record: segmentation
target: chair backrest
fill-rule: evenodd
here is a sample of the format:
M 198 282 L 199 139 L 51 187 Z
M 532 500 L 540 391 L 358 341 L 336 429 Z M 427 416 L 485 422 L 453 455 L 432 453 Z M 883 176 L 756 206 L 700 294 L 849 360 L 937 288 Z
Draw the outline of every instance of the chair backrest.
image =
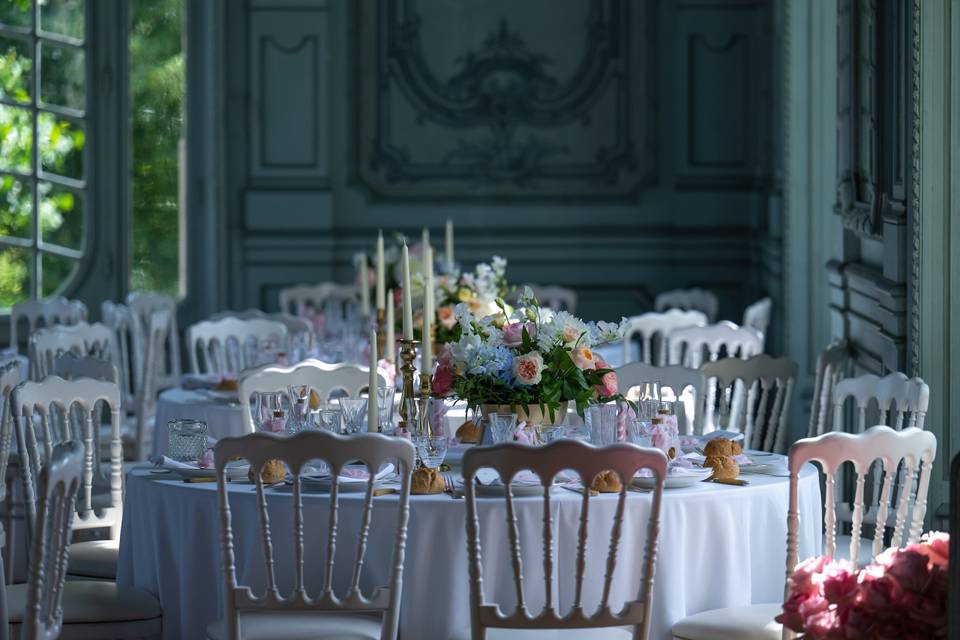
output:
M 670 309 L 695 310 L 703 312 L 711 323 L 716 321 L 718 309 L 718 298 L 713 292 L 698 288 L 689 289 L 677 289 L 664 292 L 657 295 L 654 302 L 655 311 L 662 312 Z
M 864 490 L 866 476 L 874 461 L 881 460 L 884 472 L 882 489 L 874 506 L 878 509 L 878 522 L 886 521 L 888 511 L 892 508 L 893 494 L 900 463 L 905 465 L 904 477 L 908 485 L 899 493 L 896 508 L 896 524 L 889 546 L 902 547 L 919 539 L 925 515 L 932 464 L 936 455 L 937 443 L 934 434 L 915 428 L 896 431 L 886 426 L 875 426 L 860 434 L 833 432 L 796 442 L 789 450 L 790 487 L 789 492 L 787 553 L 787 578 L 791 574 L 798 561 L 799 506 L 798 483 L 801 467 L 808 462 L 819 462 L 825 475 L 824 524 L 826 534 L 824 555 L 835 557 L 838 526 L 835 508 L 836 473 L 846 461 L 852 463 L 856 476 L 856 495 L 854 504 L 849 558 L 855 562 L 859 556 L 865 507 Z M 885 548 L 884 527 L 876 527 L 872 544 L 872 558 Z M 910 485 L 919 470 L 919 482 L 913 499 Z
M 59 325 L 68 325 L 87 320 L 87 309 L 84 303 L 78 300 L 70 300 L 63 297 L 54 297 L 37 300 L 24 301 L 14 305 L 11 309 L 10 320 L 10 348 L 18 349 L 18 330 L 21 319 L 26 321 L 29 338 L 38 328 Z
M 154 292 L 132 292 L 126 298 L 127 305 L 139 320 L 141 329 L 145 333 L 149 324 L 151 316 L 157 311 L 167 311 L 169 315 L 169 325 L 166 331 L 167 339 L 162 352 L 162 357 L 158 357 L 157 363 L 160 373 L 156 382 L 159 389 L 168 388 L 179 384 L 182 372 L 180 339 L 177 321 L 177 300 L 170 296 Z
M 80 356 L 73 352 L 64 352 L 55 356 L 51 375 L 58 376 L 66 380 L 73 380 L 81 378 L 88 378 L 118 384 L 119 376 L 117 367 L 110 361 L 92 356 Z
M 923 428 L 925 416 L 929 403 L 929 387 L 921 378 L 917 377 L 911 379 L 901 372 L 895 372 L 882 377 L 871 374 L 845 379 L 838 382 L 833 391 L 834 421 L 834 428 L 838 429 L 843 423 L 843 408 L 847 398 L 853 398 L 857 409 L 857 432 L 861 432 L 866 428 L 867 410 L 871 400 L 875 401 L 879 410 L 878 424 L 885 424 L 901 430 L 904 426 Z M 890 410 L 895 408 L 895 419 L 890 421 Z
M 325 432 L 302 432 L 292 437 L 280 437 L 273 434 L 258 434 L 220 439 L 214 451 L 217 478 L 225 588 L 225 616 L 229 640 L 238 638 L 238 613 L 245 611 L 347 611 L 382 612 L 381 640 L 396 639 L 401 595 L 411 475 L 415 458 L 413 446 L 403 439 L 367 433 L 344 437 Z M 321 543 L 315 533 L 305 534 L 302 500 L 301 473 L 305 464 L 316 459 L 322 460 L 335 478 L 347 463 L 358 460 L 367 466 L 369 473 L 350 583 L 346 593 L 336 594 L 333 587 L 335 571 L 339 501 L 338 482 L 331 483 L 324 573 L 321 593 L 311 597 L 307 592 L 307 575 L 316 575 L 318 567 L 305 567 L 305 537 L 314 545 Z M 256 597 L 250 587 L 238 584 L 233 545 L 230 504 L 225 469 L 227 462 L 237 457 L 248 460 L 254 473 L 259 520 L 259 531 L 267 584 L 266 591 Z M 396 463 L 400 480 L 399 507 L 393 500 L 389 504 L 390 513 L 397 513 L 393 555 L 390 563 L 388 584 L 374 590 L 367 598 L 360 592 L 360 585 L 372 515 L 375 473 L 386 463 Z M 281 594 L 275 575 L 275 556 L 264 488 L 260 471 L 270 459 L 282 460 L 293 477 L 293 499 L 294 523 L 292 540 L 283 544 L 293 546 L 295 582 L 292 593 Z
M 473 638 L 483 638 L 486 628 L 537 629 L 581 629 L 634 626 L 634 638 L 647 638 L 663 484 L 667 470 L 667 459 L 660 450 L 622 444 L 599 448 L 572 440 L 563 440 L 538 448 L 511 443 L 469 449 L 463 457 L 463 474 L 466 498 L 469 569 L 471 589 L 471 621 Z M 574 564 L 575 592 L 572 611 L 562 616 L 554 597 L 556 571 L 553 564 L 555 532 L 551 514 L 551 487 L 556 474 L 568 470 L 578 473 L 585 487 L 589 486 L 597 475 L 609 470 L 619 476 L 621 484 L 606 560 L 596 573 L 604 575 L 600 607 L 590 616 L 583 609 L 583 596 L 587 564 L 586 553 L 590 491 L 584 491 L 581 505 L 577 552 Z M 508 542 L 510 546 L 517 607 L 512 614 L 504 616 L 498 604 L 485 601 L 483 591 L 483 572 L 480 530 L 474 480 L 478 470 L 485 467 L 495 469 L 505 485 Z M 651 470 L 657 479 L 650 508 L 639 593 L 636 600 L 624 604 L 622 610 L 615 612 L 608 603 L 616 567 L 627 489 L 637 471 L 645 468 Z M 544 609 L 538 614 L 530 615 L 526 604 L 518 526 L 510 485 L 516 473 L 527 469 L 538 475 L 544 488 L 542 531 L 544 567 Z M 598 579 L 585 584 L 599 584 Z
M 742 326 L 750 328 L 757 332 L 761 341 L 761 352 L 765 346 L 765 339 L 770 323 L 772 308 L 772 301 L 769 297 L 765 297 L 747 306 L 744 312 Z
M 312 308 L 317 311 L 323 309 L 329 299 L 343 300 L 354 299 L 359 300 L 359 288 L 351 284 L 345 285 L 329 282 L 314 284 L 302 284 L 281 289 L 279 293 L 279 303 L 281 312 L 302 317 L 308 308 Z
M 322 402 L 327 400 L 334 391 L 341 391 L 352 397 L 358 396 L 362 390 L 369 388 L 369 368 L 346 364 L 330 364 L 314 359 L 308 359 L 298 364 L 290 366 L 267 365 L 244 372 L 239 381 L 238 388 L 243 415 L 248 432 L 253 432 L 255 428 L 250 408 L 250 399 L 252 394 L 285 391 L 291 386 L 304 385 L 313 390 Z M 378 370 L 378 385 L 387 386 L 386 377 Z
M 673 330 L 667 338 L 669 364 L 681 364 L 693 368 L 701 366 L 704 362 L 717 360 L 723 351 L 729 357 L 747 358 L 760 353 L 762 347 L 759 337 L 752 329 L 741 327 L 729 321 L 724 321 L 715 324 L 699 327 L 690 327 Z
M 14 391 L 13 396 L 21 479 L 26 503 L 29 511 L 28 528 L 35 519 L 35 496 L 39 495 L 35 483 L 42 469 L 48 466 L 55 445 L 71 440 L 81 441 L 84 451 L 83 475 L 75 528 L 111 527 L 111 534 L 118 534 L 122 515 L 122 447 L 120 435 L 121 392 L 117 384 L 85 378 L 69 381 L 56 376 L 49 376 L 40 382 L 23 382 Z M 109 504 L 105 509 L 95 510 L 93 506 L 93 489 L 95 474 L 100 475 L 100 437 L 109 437 Z M 110 432 L 101 436 L 101 409 L 104 405 L 110 411 Z
M 305 318 L 282 312 L 274 313 L 267 313 L 257 309 L 248 309 L 243 311 L 225 311 L 210 316 L 207 320 L 219 320 L 224 318 L 233 317 L 243 319 L 263 318 L 280 322 L 286 326 L 288 333 L 288 337 L 291 341 L 296 339 L 304 349 L 310 350 L 314 345 L 314 334 L 313 325 Z M 293 345 L 287 345 L 289 349 Z
M 576 291 L 571 288 L 555 285 L 526 284 L 525 286 L 530 288 L 542 307 L 557 311 L 564 310 L 572 313 L 576 312 L 578 297 Z M 519 289 L 523 290 L 524 286 Z
M 5 478 L 8 466 L 9 457 L 13 444 L 13 437 L 15 421 L 14 415 L 12 394 L 17 385 L 21 382 L 21 370 L 18 362 L 13 360 L 0 365 L 0 479 Z M 0 485 L 0 502 L 6 499 L 7 491 L 7 484 L 4 480 Z M 0 547 L 4 538 L 3 532 L 0 530 Z M 2 528 L 2 519 L 0 519 L 0 528 Z
M 123 404 L 128 413 L 136 407 L 140 389 L 144 355 L 144 330 L 138 318 L 130 308 L 125 305 L 105 300 L 101 305 L 102 323 L 114 330 L 116 349 L 116 365 L 120 373 L 118 380 L 122 380 Z
M 31 379 L 40 380 L 52 373 L 54 357 L 59 353 L 72 352 L 82 356 L 90 355 L 108 360 L 116 365 L 118 351 L 113 330 L 104 324 L 80 322 L 73 325 L 61 325 L 37 330 L 31 337 Z M 123 370 L 117 367 L 122 380 Z
M 661 388 L 670 388 L 677 397 L 676 413 L 685 419 L 681 422 L 681 429 L 685 425 L 685 434 L 702 434 L 703 424 L 704 393 L 706 389 L 706 377 L 703 371 L 675 365 L 659 367 L 640 362 L 632 362 L 616 369 L 619 391 L 625 394 L 632 388 L 644 382 L 658 381 Z M 689 388 L 693 391 L 692 405 L 688 407 L 681 399 L 682 393 Z
M 142 384 L 137 400 L 136 416 L 136 439 L 135 460 L 145 460 L 152 449 L 153 429 L 154 424 L 152 420 L 155 416 L 157 396 L 164 379 L 161 362 L 164 358 L 171 327 L 170 310 L 160 308 L 152 313 L 147 327 L 144 362 L 141 378 Z
M 26 604 L 23 623 L 23 638 L 52 640 L 60 635 L 63 621 L 62 598 L 66 579 L 74 513 L 82 471 L 83 448 L 77 441 L 71 441 L 54 446 L 49 462 L 42 470 L 38 482 L 37 503 L 34 510 L 36 514 L 32 526 L 35 533 L 31 544 Z
M 834 389 L 840 380 L 846 378 L 850 368 L 851 360 L 849 347 L 845 341 L 839 341 L 833 343 L 820 353 L 817 360 L 816 374 L 811 403 L 808 437 L 819 435 L 832 430 L 832 415 L 831 406 Z
M 704 415 L 704 425 L 744 432 L 744 444 L 749 448 L 780 452 L 786 451 L 787 422 L 793 390 L 798 374 L 798 365 L 788 358 L 772 358 L 764 353 L 745 360 L 737 358 L 728 358 L 704 364 L 702 370 L 707 379 L 708 390 Z
M 283 323 L 262 318 L 243 319 L 232 317 L 228 317 L 218 320 L 203 321 L 188 328 L 187 337 L 191 370 L 195 373 L 209 372 L 218 373 L 238 373 L 244 369 L 255 365 L 260 346 L 267 341 L 274 340 L 281 344 L 285 343 L 287 336 L 287 329 Z M 203 369 L 199 355 L 203 356 Z
M 707 325 L 707 317 L 702 312 L 695 310 L 670 309 L 664 312 L 650 312 L 629 318 L 623 337 L 624 349 L 624 363 L 630 362 L 632 340 L 635 336 L 641 341 L 640 362 L 662 366 L 667 365 L 667 338 L 673 330 L 688 327 L 701 327 Z

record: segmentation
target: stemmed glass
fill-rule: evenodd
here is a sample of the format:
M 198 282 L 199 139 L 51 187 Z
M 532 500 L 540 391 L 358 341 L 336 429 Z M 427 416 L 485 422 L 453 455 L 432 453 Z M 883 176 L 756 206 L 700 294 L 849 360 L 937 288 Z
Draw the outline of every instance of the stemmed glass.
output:
M 395 395 L 395 391 L 394 387 L 385 386 L 377 388 L 376 392 L 377 396 L 378 422 L 378 427 L 380 432 L 386 434 L 393 434 L 395 427 L 393 423 L 393 419 Z
M 257 394 L 256 400 L 257 404 L 256 414 L 258 421 L 258 426 L 261 431 L 272 432 L 276 433 L 285 431 L 287 419 L 287 412 L 284 400 L 284 394 L 279 392 L 265 392 Z
M 340 409 L 332 406 L 327 406 L 318 410 L 317 417 L 318 427 L 323 430 L 336 434 L 341 434 L 342 413 Z
M 288 393 L 290 398 L 292 430 L 298 432 L 310 428 L 310 388 L 306 385 L 288 386 Z
M 368 402 L 366 398 L 345 398 L 339 400 L 343 416 L 344 426 L 344 431 L 348 434 L 352 434 L 357 433 L 362 430 L 364 415 L 365 417 Z
M 415 441 L 419 458 L 424 466 L 431 469 L 436 469 L 442 464 L 447 450 L 448 442 L 448 438 L 444 436 L 418 436 Z
M 493 441 L 495 444 L 512 441 L 517 422 L 517 414 L 505 412 L 494 412 L 489 414 L 488 419 L 490 424 Z

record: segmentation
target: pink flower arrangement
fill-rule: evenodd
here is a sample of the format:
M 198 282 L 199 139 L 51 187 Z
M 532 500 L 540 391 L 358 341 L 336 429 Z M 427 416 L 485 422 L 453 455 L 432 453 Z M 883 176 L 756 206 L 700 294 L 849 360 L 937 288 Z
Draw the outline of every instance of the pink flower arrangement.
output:
M 910 639 L 945 638 L 947 634 L 947 578 L 949 533 L 927 533 L 919 542 L 902 549 L 891 549 L 879 555 L 872 564 L 858 571 L 850 562 L 819 557 L 809 559 L 799 564 L 789 580 L 787 598 L 783 605 L 783 613 L 775 619 L 789 629 L 801 633 L 809 640 Z
M 522 339 L 523 331 L 525 328 L 530 339 L 536 339 L 536 325 L 531 322 L 508 322 L 503 325 L 503 344 L 509 347 L 516 347 L 522 345 Z
M 615 372 L 611 370 L 603 374 L 600 384 L 596 386 L 597 395 L 601 397 L 614 397 L 619 393 L 618 384 L 618 380 Z M 610 369 L 609 365 L 603 358 L 594 353 L 595 365 L 595 369 Z
M 439 396 L 443 396 L 449 393 L 452 389 L 456 372 L 451 360 L 451 348 L 450 344 L 446 344 L 441 351 L 437 358 L 437 365 L 434 374 L 431 386 L 433 393 Z

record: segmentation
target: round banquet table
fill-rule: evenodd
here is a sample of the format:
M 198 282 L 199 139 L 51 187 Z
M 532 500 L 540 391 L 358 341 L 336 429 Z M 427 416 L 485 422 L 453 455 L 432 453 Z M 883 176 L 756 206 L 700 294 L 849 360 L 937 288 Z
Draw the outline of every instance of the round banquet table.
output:
M 750 474 L 748 487 L 704 483 L 664 491 L 652 606 L 651 639 L 669 640 L 671 624 L 688 615 L 713 608 L 779 601 L 783 594 L 788 478 Z M 202 639 L 206 625 L 222 615 L 223 584 L 216 486 L 212 483 L 190 483 L 135 467 L 127 479 L 117 578 L 119 584 L 139 586 L 157 595 L 163 609 L 163 638 Z M 442 495 L 411 496 L 400 621 L 400 637 L 408 640 L 447 639 L 453 631 L 469 628 L 469 588 L 464 500 Z M 486 595 L 510 610 L 515 606 L 504 497 L 478 498 Z M 572 604 L 581 494 L 559 488 L 552 491 L 551 505 L 554 528 L 554 595 L 564 611 Z M 616 607 L 637 595 L 651 493 L 629 491 L 610 604 Z M 262 593 L 265 571 L 260 545 L 255 493 L 248 482 L 234 482 L 229 485 L 238 579 Z M 535 612 L 543 605 L 542 497 L 516 497 L 515 510 L 520 528 L 527 604 Z M 599 603 L 616 495 L 601 495 L 590 499 L 584 607 L 589 611 Z M 362 583 L 364 591 L 386 584 L 399 501 L 396 494 L 376 497 Z M 329 495 L 303 492 L 306 540 L 307 588 L 311 595 L 318 593 L 323 573 Z M 280 587 L 290 589 L 293 567 L 292 494 L 282 487 L 266 491 Z M 820 554 L 822 537 L 820 492 L 817 471 L 809 465 L 800 473 L 800 558 Z M 363 494 L 341 493 L 335 581 L 343 584 L 350 578 Z

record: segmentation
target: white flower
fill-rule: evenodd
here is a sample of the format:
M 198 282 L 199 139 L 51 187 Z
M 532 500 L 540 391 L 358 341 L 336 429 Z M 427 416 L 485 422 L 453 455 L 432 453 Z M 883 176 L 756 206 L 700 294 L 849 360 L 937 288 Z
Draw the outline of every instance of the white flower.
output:
M 537 384 L 541 381 L 544 364 L 541 354 L 537 350 L 513 359 L 513 373 L 515 378 L 519 384 L 528 386 Z

